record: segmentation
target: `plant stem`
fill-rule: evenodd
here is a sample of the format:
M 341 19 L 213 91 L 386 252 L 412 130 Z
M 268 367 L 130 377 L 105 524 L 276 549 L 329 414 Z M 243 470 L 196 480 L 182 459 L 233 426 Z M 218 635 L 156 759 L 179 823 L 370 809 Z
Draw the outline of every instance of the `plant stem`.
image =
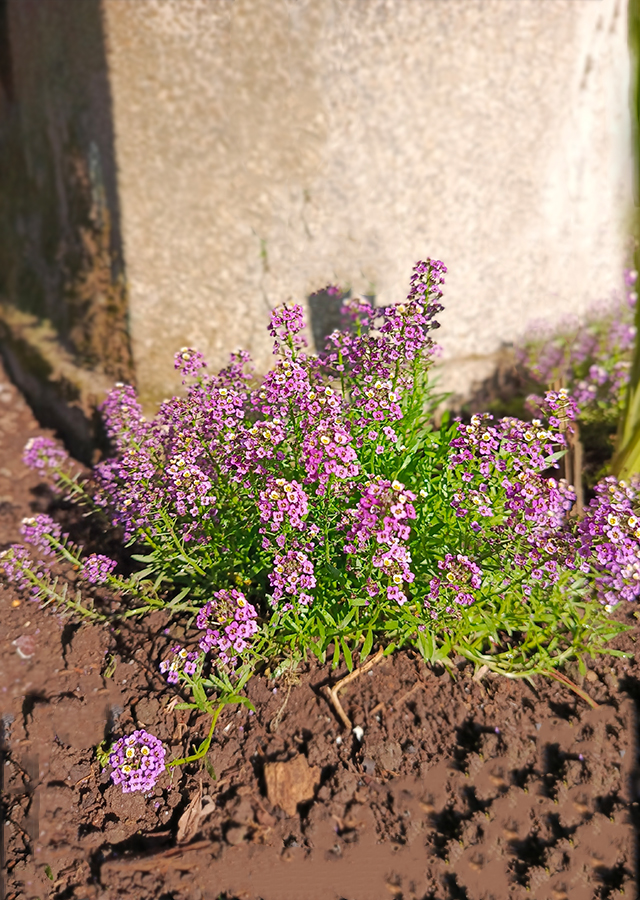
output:
M 547 670 L 541 673 L 563 684 L 571 689 L 575 694 L 588 703 L 588 705 L 595 709 L 600 706 L 584 691 L 566 676 L 553 670 Z
M 213 714 L 209 732 L 207 736 L 195 753 L 190 756 L 169 762 L 168 768 L 189 763 L 194 762 L 204 757 L 208 751 L 211 743 L 216 723 L 220 713 L 226 704 L 223 700 L 219 705 Z

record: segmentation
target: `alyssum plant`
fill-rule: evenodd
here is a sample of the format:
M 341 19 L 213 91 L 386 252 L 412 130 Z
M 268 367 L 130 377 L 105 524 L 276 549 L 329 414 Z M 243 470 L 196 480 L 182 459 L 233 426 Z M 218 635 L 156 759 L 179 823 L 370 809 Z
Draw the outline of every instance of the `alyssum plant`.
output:
M 235 354 L 228 368 L 211 376 L 199 351 L 183 348 L 175 358 L 187 386 L 186 395 L 165 401 L 152 421 L 144 419 L 133 388 L 117 384 L 101 409 L 117 454 L 94 468 L 92 480 L 81 485 L 63 451 L 45 438 L 29 442 L 24 457 L 59 489 L 121 527 L 142 568 L 127 580 L 115 573 L 116 563 L 104 555 L 85 556 L 46 515 L 23 523 L 25 542 L 74 564 L 87 585 L 107 585 L 132 600 L 118 615 L 140 615 L 159 606 L 191 628 L 192 644 L 175 646 L 159 666 L 169 682 L 191 690 L 191 706 L 212 714 L 210 734 L 192 754 L 172 766 L 204 757 L 224 703 L 246 702 L 241 690 L 259 665 L 293 666 L 310 652 L 336 666 L 342 658 L 350 670 L 379 644 L 388 655 L 397 647 L 414 645 L 428 663 L 444 662 L 459 653 L 481 668 L 517 678 L 545 674 L 573 684 L 559 671 L 567 661 L 603 651 L 623 627 L 608 616 L 614 604 L 640 594 L 640 503 L 635 486 L 605 478 L 581 519 L 571 515 L 574 488 L 553 476 L 578 410 L 566 391 L 546 395 L 547 422 L 474 416 L 469 425 L 445 417 L 437 428 L 431 417 L 437 401 L 428 380 L 446 267 L 431 258 L 415 266 L 406 302 L 377 308 L 362 299 L 344 302 L 346 329 L 332 333 L 320 357 L 305 352 L 303 311 L 298 305 L 276 308 L 269 324 L 277 362 L 261 380 L 251 374 L 248 354 Z M 141 730 L 116 742 L 110 757 L 114 779 L 126 790 L 146 790 L 164 768 L 164 747 Z M 42 562 L 15 545 L 2 555 L 3 573 L 41 602 L 69 603 Z M 78 613 L 98 617 L 107 615 L 77 596 L 70 607 Z

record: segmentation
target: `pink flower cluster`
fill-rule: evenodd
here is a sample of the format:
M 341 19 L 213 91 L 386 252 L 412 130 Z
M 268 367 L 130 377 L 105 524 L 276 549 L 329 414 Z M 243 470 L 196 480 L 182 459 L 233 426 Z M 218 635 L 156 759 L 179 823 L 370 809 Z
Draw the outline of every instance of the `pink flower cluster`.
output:
M 37 549 L 44 555 L 53 556 L 55 547 L 63 538 L 61 527 L 49 516 L 45 514 L 39 514 L 33 517 L 23 519 L 20 528 L 21 534 L 25 541 L 33 546 Z
M 273 588 L 272 596 L 275 603 L 284 597 L 286 601 L 282 609 L 292 609 L 293 605 L 287 598 L 295 599 L 300 606 L 307 606 L 312 603 L 313 598 L 307 592 L 316 586 L 313 563 L 306 553 L 293 549 L 283 554 L 277 554 L 274 559 L 274 566 L 273 571 L 269 573 L 269 580 Z
M 305 327 L 304 309 L 296 304 L 290 306 L 283 304 L 272 311 L 269 328 L 269 332 L 275 339 L 273 353 L 277 354 L 284 351 L 293 352 L 306 346 L 306 341 L 301 334 Z
M 188 651 L 177 644 L 170 648 L 171 656 L 160 663 L 159 668 L 160 672 L 166 675 L 168 684 L 179 684 L 182 675 L 192 677 L 196 675 L 204 658 L 204 654 L 196 651 Z
M 28 467 L 33 469 L 47 479 L 53 486 L 57 486 L 60 479 L 60 471 L 68 467 L 70 460 L 66 451 L 59 447 L 57 443 L 50 438 L 42 437 L 36 437 L 28 440 L 23 452 L 23 461 Z
M 523 594 L 529 596 L 532 582 L 548 587 L 558 582 L 560 567 L 575 569 L 577 544 L 568 524 L 567 516 L 575 501 L 575 491 L 563 480 L 545 477 L 543 473 L 550 465 L 550 458 L 556 447 L 564 447 L 563 434 L 546 428 L 538 419 L 528 423 L 506 417 L 493 426 L 491 416 L 473 416 L 470 425 L 458 424 L 457 435 L 451 442 L 452 453 L 448 459 L 453 471 L 458 473 L 464 487 L 459 485 L 450 502 L 457 517 L 469 520 L 471 529 L 477 534 L 481 532 L 488 545 L 497 547 L 504 540 L 522 539 L 522 549 L 514 549 L 513 559 L 523 579 Z M 480 525 L 481 516 L 491 520 Z
M 595 495 L 579 524 L 580 553 L 585 571 L 593 570 L 596 575 L 596 585 L 600 601 L 611 608 L 621 600 L 636 600 L 640 595 L 640 505 L 638 493 L 640 486 L 638 482 L 629 485 L 610 476 L 605 479 L 595 487 Z
M 482 585 L 482 569 L 466 555 L 460 554 L 454 555 L 449 553 L 437 564 L 442 574 L 440 578 L 433 578 L 430 583 L 429 604 L 439 600 L 452 601 L 460 606 L 468 606 L 474 603 L 475 599 L 473 591 L 478 591 Z M 451 607 L 447 607 L 447 611 L 451 611 Z
M 28 573 L 33 573 L 36 578 L 43 579 L 45 572 L 36 570 L 34 561 L 26 547 L 16 544 L 10 546 L 7 550 L 0 552 L 0 570 L 8 581 L 14 584 L 18 590 L 25 591 L 30 590 L 32 600 L 39 600 L 39 588 L 29 578 Z
M 112 768 L 111 778 L 115 785 L 121 785 L 123 793 L 149 790 L 154 787 L 159 777 L 166 767 L 165 762 L 166 751 L 161 741 L 145 730 L 139 729 L 128 736 L 120 739 L 114 744 L 109 757 L 109 762 Z
M 417 518 L 414 503 L 417 496 L 397 480 L 390 481 L 379 476 L 368 483 L 357 507 L 346 510 L 342 526 L 347 529 L 347 542 L 344 546 L 344 552 L 352 556 L 370 554 L 373 567 L 378 570 L 378 574 L 386 583 L 387 598 L 403 605 L 408 599 L 402 588 L 403 583 L 412 583 L 415 577 L 411 569 L 411 556 L 407 544 L 411 531 L 409 521 Z M 370 597 L 379 594 L 379 584 L 373 579 L 369 579 L 366 590 Z
M 82 578 L 92 584 L 107 584 L 112 573 L 117 565 L 116 561 L 102 554 L 92 554 L 85 558 L 80 574 Z
M 283 527 L 288 527 L 302 531 L 305 527 L 305 518 L 308 512 L 308 498 L 303 488 L 295 479 L 289 482 L 282 478 L 269 478 L 265 489 L 260 492 L 258 506 L 261 521 L 268 526 L 271 533 L 282 532 Z M 284 547 L 286 539 L 285 534 L 281 533 L 275 539 L 280 548 Z M 267 539 L 266 546 L 271 546 Z
M 214 653 L 221 664 L 230 666 L 236 663 L 239 657 L 250 645 L 250 640 L 257 632 L 257 612 L 254 606 L 247 601 L 243 593 L 235 589 L 215 591 L 213 601 L 209 601 L 199 612 L 196 621 L 197 627 L 204 632 L 199 645 L 203 653 Z
M 202 353 L 199 351 L 189 347 L 183 347 L 174 355 L 174 368 L 180 372 L 184 378 L 191 378 L 198 377 L 202 369 L 206 367 L 206 362 Z

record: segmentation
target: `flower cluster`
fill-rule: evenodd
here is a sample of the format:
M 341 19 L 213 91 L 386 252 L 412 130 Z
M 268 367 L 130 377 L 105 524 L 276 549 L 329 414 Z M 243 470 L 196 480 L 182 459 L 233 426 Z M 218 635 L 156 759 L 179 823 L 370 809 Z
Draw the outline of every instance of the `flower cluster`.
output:
M 558 429 L 562 432 L 571 431 L 572 428 L 571 423 L 575 421 L 579 416 L 580 410 L 576 401 L 565 387 L 556 392 L 548 390 L 545 394 L 542 409 L 546 415 L 551 426 Z
M 102 554 L 90 554 L 83 562 L 80 574 L 89 583 L 98 585 L 107 584 L 112 573 L 117 565 L 116 561 Z
M 30 590 L 32 600 L 39 600 L 39 588 L 29 576 L 34 575 L 36 579 L 44 578 L 44 572 L 37 570 L 34 561 L 26 547 L 16 544 L 4 551 L 0 552 L 0 570 L 8 581 L 14 584 L 18 590 L 23 591 Z
M 159 668 L 160 672 L 165 675 L 169 684 L 178 684 L 183 674 L 190 677 L 195 676 L 198 671 L 203 660 L 203 654 L 196 651 L 188 651 L 179 645 L 175 645 L 169 649 L 171 656 L 160 663 Z
M 199 376 L 201 370 L 206 367 L 206 362 L 203 355 L 200 351 L 187 347 L 183 347 L 174 355 L 174 368 L 182 374 L 185 379 L 189 377 L 193 378 Z
M 512 418 L 505 418 L 494 424 L 491 415 L 473 416 L 469 425 L 459 423 L 451 443 L 452 452 L 449 458 L 454 488 L 450 502 L 457 518 L 464 520 L 494 558 L 499 558 L 504 541 L 509 541 L 509 562 L 512 568 L 510 578 L 517 580 L 524 596 L 530 596 L 533 585 L 543 589 L 557 583 L 561 570 L 576 569 L 577 542 L 568 522 L 568 515 L 575 501 L 575 491 L 565 480 L 552 478 L 545 474 L 552 464 L 554 451 L 565 446 L 564 434 L 546 427 L 539 419 L 528 423 Z
M 29 468 L 33 469 L 48 480 L 52 486 L 57 487 L 60 481 L 60 470 L 66 468 L 70 461 L 67 452 L 58 446 L 54 440 L 44 437 L 36 437 L 28 440 L 23 453 L 23 461 Z
M 306 341 L 301 334 L 305 327 L 304 311 L 300 305 L 289 306 L 284 304 L 272 311 L 269 328 L 270 335 L 276 339 L 274 345 L 274 355 L 284 351 L 289 354 L 306 346 Z
M 533 336 L 515 353 L 526 377 L 542 386 L 549 387 L 558 383 L 565 385 L 566 394 L 581 408 L 576 417 L 584 421 L 596 421 L 605 420 L 613 423 L 622 411 L 629 375 L 636 332 L 633 316 L 637 295 L 634 289 L 627 295 L 627 304 L 616 298 L 608 304 L 601 304 L 591 310 L 585 322 L 569 322 L 556 331 L 541 323 L 528 330 Z M 528 397 L 527 407 L 537 413 L 544 408 L 544 402 L 537 392 Z M 625 274 L 625 281 L 628 287 L 635 287 L 637 277 L 635 271 L 628 270 Z
M 293 605 L 288 598 L 295 598 L 300 605 L 307 606 L 313 601 L 313 597 L 306 592 L 316 587 L 313 563 L 306 553 L 298 550 L 290 550 L 286 553 L 275 555 L 273 571 L 269 573 L 269 580 L 271 584 L 273 601 L 277 602 L 283 598 L 287 599 L 282 609 L 292 609 Z
M 611 608 L 621 600 L 634 600 L 640 596 L 640 503 L 638 497 L 639 483 L 629 485 L 610 476 L 595 487 L 596 495 L 589 505 L 579 525 L 580 551 L 583 571 L 595 570 L 595 582 L 600 601 Z
M 33 517 L 23 519 L 20 527 L 20 531 L 25 541 L 33 546 L 43 554 L 49 556 L 54 555 L 54 550 L 51 543 L 57 544 L 61 541 L 62 537 L 61 527 L 49 516 L 44 514 L 39 514 Z
M 165 762 L 166 751 L 161 741 L 157 738 L 143 729 L 135 730 L 130 736 L 119 739 L 114 745 L 109 756 L 109 762 L 112 768 L 111 777 L 115 785 L 120 785 L 124 793 L 149 790 L 154 787 L 159 777 L 166 767 Z
M 215 591 L 213 601 L 209 601 L 198 613 L 196 625 L 204 634 L 200 641 L 200 648 L 205 653 L 215 653 L 217 659 L 225 666 L 232 666 L 250 645 L 251 639 L 258 631 L 256 620 L 257 612 L 254 606 L 247 601 L 243 593 L 235 589 Z
M 387 598 L 403 605 L 408 599 L 402 588 L 403 583 L 412 583 L 415 577 L 411 569 L 411 555 L 407 545 L 411 532 L 409 521 L 417 518 L 414 503 L 416 495 L 397 480 L 390 481 L 379 476 L 367 483 L 357 507 L 346 509 L 342 526 L 347 529 L 347 542 L 344 546 L 344 552 L 350 555 L 370 556 L 372 565 L 378 572 L 378 576 L 385 580 Z M 377 580 L 369 577 L 366 588 L 367 593 L 372 597 L 380 593 Z
M 266 489 L 260 492 L 258 506 L 261 521 L 269 526 L 269 530 L 274 533 L 279 532 L 286 526 L 302 531 L 305 527 L 305 518 L 308 512 L 308 498 L 302 486 L 295 480 L 289 482 L 282 478 L 272 479 L 267 480 Z M 285 541 L 285 534 L 279 534 L 276 538 L 276 542 L 280 548 L 284 547 Z M 265 539 L 266 546 L 270 546 L 269 540 Z
M 429 603 L 444 599 L 448 602 L 452 601 L 461 606 L 468 606 L 474 603 L 475 597 L 474 592 L 480 589 L 482 585 L 482 569 L 466 555 L 460 554 L 454 555 L 446 554 L 443 560 L 438 560 L 438 567 L 441 572 L 441 577 L 432 579 L 430 583 L 430 591 L 428 597 Z M 447 611 L 451 612 L 451 607 L 447 606 Z
M 540 398 L 540 416 L 528 422 L 512 417 L 473 416 L 469 422 L 430 419 L 436 401 L 428 382 L 446 267 L 430 258 L 415 265 L 406 301 L 378 308 L 365 297 L 343 300 L 327 289 L 317 305 L 332 297 L 334 322 L 340 302 L 349 327 L 331 333 L 320 356 L 305 351 L 302 307 L 286 305 L 273 310 L 269 329 L 278 359 L 261 379 L 251 377 L 248 354 L 238 353 L 219 374 L 210 374 L 199 351 L 183 347 L 174 361 L 187 386 L 181 396 L 165 400 L 154 417 L 146 421 L 134 388 L 117 384 L 101 408 L 115 454 L 93 468 L 94 501 L 122 530 L 145 567 L 128 582 L 130 591 L 143 602 L 129 613 L 163 604 L 176 617 L 197 611 L 198 640 L 193 648 L 173 645 L 159 667 L 169 682 L 190 688 L 197 708 L 211 709 L 210 689 L 230 698 L 233 685 L 240 691 L 257 660 L 289 647 L 293 658 L 311 649 L 323 662 L 330 647 L 352 667 L 354 651 L 366 657 L 377 640 L 400 647 L 413 643 L 431 661 L 459 648 L 482 665 L 504 653 L 503 666 L 513 665 L 507 655 L 520 640 L 518 675 L 555 666 L 575 652 L 601 647 L 612 626 L 583 611 L 595 593 L 609 607 L 615 596 L 637 597 L 640 571 L 635 487 L 605 482 L 581 521 L 571 515 L 576 493 L 558 472 L 562 454 L 576 446 L 577 390 L 593 394 L 599 404 L 623 359 L 631 331 L 611 318 L 605 338 L 620 351 L 611 361 L 594 358 L 605 344 L 602 329 L 586 341 L 576 338 L 574 360 L 581 356 L 572 382 Z M 76 566 L 85 582 L 123 588 L 124 579 L 114 576 L 115 561 L 98 553 L 83 558 L 47 517 L 36 517 L 23 526 L 24 537 L 44 551 L 50 545 Z M 23 548 L 12 548 L 0 558 L 0 568 L 17 583 L 38 590 L 40 573 Z M 26 455 L 39 469 L 59 471 L 64 462 L 55 444 L 31 444 Z M 118 764 L 121 780 L 139 770 L 137 749 L 128 743 Z M 566 366 L 552 346 L 544 365 Z M 147 601 L 153 583 L 167 592 Z M 238 588 L 251 585 L 251 603 Z M 496 647 L 495 634 L 510 636 Z

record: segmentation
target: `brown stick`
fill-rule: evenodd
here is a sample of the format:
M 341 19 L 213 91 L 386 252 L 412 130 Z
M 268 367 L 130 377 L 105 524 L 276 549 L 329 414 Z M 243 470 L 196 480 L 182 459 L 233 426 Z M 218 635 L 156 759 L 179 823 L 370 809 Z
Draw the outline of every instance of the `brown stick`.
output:
M 344 710 L 338 698 L 338 692 L 340 691 L 350 683 L 366 672 L 382 659 L 384 652 L 382 646 L 375 655 L 371 658 L 362 666 L 354 670 L 348 674 L 340 681 L 331 688 L 325 685 L 324 690 L 325 695 L 334 708 L 337 714 L 347 729 L 351 730 L 353 726 L 351 721 Z

